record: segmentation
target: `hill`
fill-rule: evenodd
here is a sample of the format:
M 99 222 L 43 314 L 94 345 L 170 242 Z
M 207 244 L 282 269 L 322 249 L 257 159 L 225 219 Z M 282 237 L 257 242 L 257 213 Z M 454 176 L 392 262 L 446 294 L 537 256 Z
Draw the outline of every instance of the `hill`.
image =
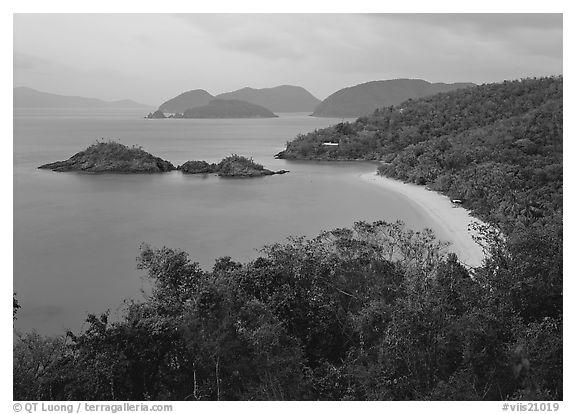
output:
M 296 159 L 341 160 L 348 159 L 378 160 L 384 163 L 379 169 L 384 175 L 419 184 L 424 184 L 453 198 L 465 199 L 465 206 L 489 221 L 500 223 L 514 221 L 519 214 L 532 218 L 540 217 L 548 218 L 562 209 L 562 76 L 483 85 L 435 95 L 376 110 L 372 115 L 359 118 L 353 123 L 342 123 L 301 136 L 288 143 L 286 150 L 277 155 L 281 158 Z M 523 199 L 522 207 L 514 207 Z
M 157 173 L 175 170 L 175 167 L 169 162 L 154 156 L 146 152 L 139 147 L 128 147 L 122 144 L 112 141 L 108 142 L 98 142 L 92 145 L 85 150 L 74 155 L 66 161 L 59 161 L 43 165 L 38 168 L 43 169 L 50 169 L 57 172 L 75 171 L 99 173 Z
M 13 104 L 14 108 L 147 108 L 151 107 L 131 100 L 105 101 L 99 99 L 74 96 L 66 96 L 43 92 L 27 87 L 17 87 L 13 89 Z
M 197 89 L 185 92 L 167 101 L 160 105 L 159 110 L 165 113 L 184 113 L 188 109 L 208 104 L 214 97 L 206 91 L 202 89 Z
M 231 92 L 220 94 L 215 97 L 219 99 L 230 99 L 241 100 L 265 107 L 273 112 L 312 112 L 321 101 L 315 97 L 305 89 L 301 87 L 288 85 L 283 85 L 278 87 L 257 89 L 247 87 Z
M 186 118 L 270 118 L 277 117 L 276 115 L 264 107 L 240 100 L 226 100 L 219 99 L 211 101 L 206 105 L 189 109 L 185 111 L 183 117 Z
M 312 115 L 318 117 L 355 117 L 369 114 L 379 107 L 399 104 L 409 99 L 413 99 L 475 85 L 471 83 L 456 83 L 452 84 L 438 83 L 430 83 L 426 81 L 417 79 L 396 79 L 390 80 L 373 81 L 342 89 L 329 96 L 317 106 Z

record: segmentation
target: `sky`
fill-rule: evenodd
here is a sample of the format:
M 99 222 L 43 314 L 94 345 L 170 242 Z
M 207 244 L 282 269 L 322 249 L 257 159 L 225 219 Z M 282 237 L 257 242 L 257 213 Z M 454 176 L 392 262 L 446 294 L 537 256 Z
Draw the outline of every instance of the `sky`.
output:
M 205 89 L 213 95 L 246 87 L 261 88 L 286 84 L 303 86 L 320 100 L 342 88 L 369 81 L 400 78 L 416 78 L 434 82 L 464 82 L 485 83 L 536 76 L 563 74 L 562 35 L 562 14 L 14 14 L 14 86 L 26 86 L 51 93 L 92 97 L 108 100 L 130 99 L 155 106 L 178 94 L 191 89 Z

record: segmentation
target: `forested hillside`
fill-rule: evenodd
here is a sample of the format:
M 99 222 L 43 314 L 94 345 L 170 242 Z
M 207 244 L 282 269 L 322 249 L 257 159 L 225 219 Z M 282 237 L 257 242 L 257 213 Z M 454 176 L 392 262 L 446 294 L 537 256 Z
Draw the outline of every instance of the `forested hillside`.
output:
M 445 92 L 476 85 L 469 83 L 455 83 L 451 84 L 439 83 L 432 83 L 419 79 L 393 79 L 387 80 L 373 81 L 341 89 L 329 96 L 316 107 L 312 116 L 325 117 L 356 117 L 371 114 L 375 109 L 386 106 L 399 104 L 408 99 L 414 99 L 435 94 L 441 92 Z
M 218 260 L 210 271 L 202 270 L 186 252 L 142 245 L 137 266 L 148 274 L 152 291 L 139 302 L 128 303 L 119 321 L 110 321 L 107 313 L 89 316 L 85 330 L 59 338 L 46 338 L 33 333 L 19 335 L 14 344 L 14 400 L 531 400 L 559 400 L 563 399 L 562 228 L 562 78 L 545 78 L 481 86 L 414 101 L 377 111 L 374 115 L 299 137 L 287 146 L 286 157 L 330 159 L 375 159 L 384 161 L 380 173 L 426 185 L 464 199 L 465 204 L 492 226 L 483 230 L 481 240 L 487 254 L 484 265 L 473 270 L 463 266 L 430 231 L 413 232 L 400 223 L 356 223 L 353 228 L 328 231 L 312 239 L 298 238 L 263 248 L 257 260 L 241 264 L 226 256 Z M 338 147 L 321 146 L 326 141 L 340 143 Z M 16 318 L 19 304 L 14 299 Z
M 329 160 L 362 159 L 383 161 L 378 171 L 383 175 L 427 186 L 455 198 L 464 199 L 465 205 L 485 220 L 509 225 L 519 220 L 527 224 L 534 220 L 551 221 L 562 211 L 562 116 L 563 107 L 562 76 L 483 85 L 436 95 L 377 110 L 372 116 L 359 118 L 354 123 L 343 123 L 298 137 L 287 145 L 287 149 L 279 156 L 289 159 L 316 159 Z M 326 142 L 340 144 L 327 147 Z

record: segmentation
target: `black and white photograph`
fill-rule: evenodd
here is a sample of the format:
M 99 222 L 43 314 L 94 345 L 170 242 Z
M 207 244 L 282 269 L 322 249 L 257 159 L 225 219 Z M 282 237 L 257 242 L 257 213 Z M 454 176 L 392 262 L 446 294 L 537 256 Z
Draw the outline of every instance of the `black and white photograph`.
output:
M 513 13 L 238 13 L 13 13 L 12 221 L 12 301 L 12 409 L 29 413 L 111 411 L 114 402 L 124 402 L 123 411 L 175 411 L 162 402 L 186 402 L 184 412 L 193 412 L 198 401 L 441 401 L 497 402 L 488 412 L 536 411 L 561 412 L 564 399 L 563 292 L 563 13 L 523 13 L 520 7 Z

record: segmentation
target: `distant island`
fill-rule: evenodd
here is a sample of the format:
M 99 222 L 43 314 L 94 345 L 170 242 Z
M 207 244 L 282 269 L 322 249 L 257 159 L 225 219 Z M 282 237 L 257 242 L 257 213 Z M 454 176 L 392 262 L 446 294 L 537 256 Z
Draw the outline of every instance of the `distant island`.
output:
M 273 171 L 266 169 L 261 165 L 256 163 L 251 159 L 234 154 L 223 159 L 217 164 L 214 163 L 210 164 L 205 161 L 188 161 L 182 165 L 177 169 L 186 174 L 204 174 L 215 173 L 222 177 L 255 177 L 279 174 L 284 174 L 289 172 L 285 170 Z
M 43 165 L 37 168 L 44 169 L 49 169 L 53 171 L 60 172 L 75 171 L 97 173 L 161 173 L 171 171 L 176 169 L 173 164 L 158 157 L 156 157 L 146 152 L 139 147 L 129 147 L 114 141 L 107 142 L 98 142 L 92 145 L 85 150 L 74 155 L 66 161 L 60 161 Z
M 236 99 L 262 106 L 273 112 L 312 112 L 321 101 L 304 88 L 297 86 L 285 85 L 275 87 L 258 89 L 247 87 L 231 92 L 221 94 L 216 96 L 217 99 Z
M 201 89 L 190 90 L 166 101 L 159 106 L 158 110 L 166 114 L 182 114 L 188 110 L 207 105 L 214 100 L 239 100 L 263 107 L 272 112 L 312 112 L 321 101 L 312 95 L 312 94 L 302 87 L 289 85 L 283 85 L 278 87 L 258 89 L 247 87 L 234 91 L 224 93 L 214 96 L 205 90 Z
M 94 98 L 90 98 L 75 96 L 67 96 L 54 94 L 40 91 L 26 87 L 17 87 L 13 89 L 13 104 L 14 108 L 119 108 L 150 108 L 150 106 L 139 103 L 132 100 L 106 101 Z
M 278 116 L 264 107 L 240 100 L 222 100 L 219 99 L 210 101 L 207 105 L 191 108 L 184 111 L 184 113 L 172 113 L 167 116 L 160 109 L 152 113 L 150 113 L 144 118 L 151 119 L 163 119 L 167 118 L 188 119 L 229 119 L 252 118 L 276 118 Z
M 215 98 L 213 95 L 202 89 L 197 89 L 188 91 L 166 101 L 159 106 L 158 110 L 164 113 L 170 113 L 174 114 L 179 113 L 183 113 L 188 109 L 205 105 Z
M 264 107 L 247 102 L 238 100 L 212 100 L 206 105 L 186 110 L 183 115 L 183 118 L 274 118 L 278 116 L 276 115 Z
M 319 117 L 356 117 L 364 115 L 370 115 L 377 108 L 399 104 L 409 99 L 414 99 L 476 85 L 472 83 L 455 83 L 451 84 L 439 83 L 432 83 L 419 79 L 395 79 L 388 80 L 373 81 L 342 89 L 329 96 L 315 108 L 312 116 Z

